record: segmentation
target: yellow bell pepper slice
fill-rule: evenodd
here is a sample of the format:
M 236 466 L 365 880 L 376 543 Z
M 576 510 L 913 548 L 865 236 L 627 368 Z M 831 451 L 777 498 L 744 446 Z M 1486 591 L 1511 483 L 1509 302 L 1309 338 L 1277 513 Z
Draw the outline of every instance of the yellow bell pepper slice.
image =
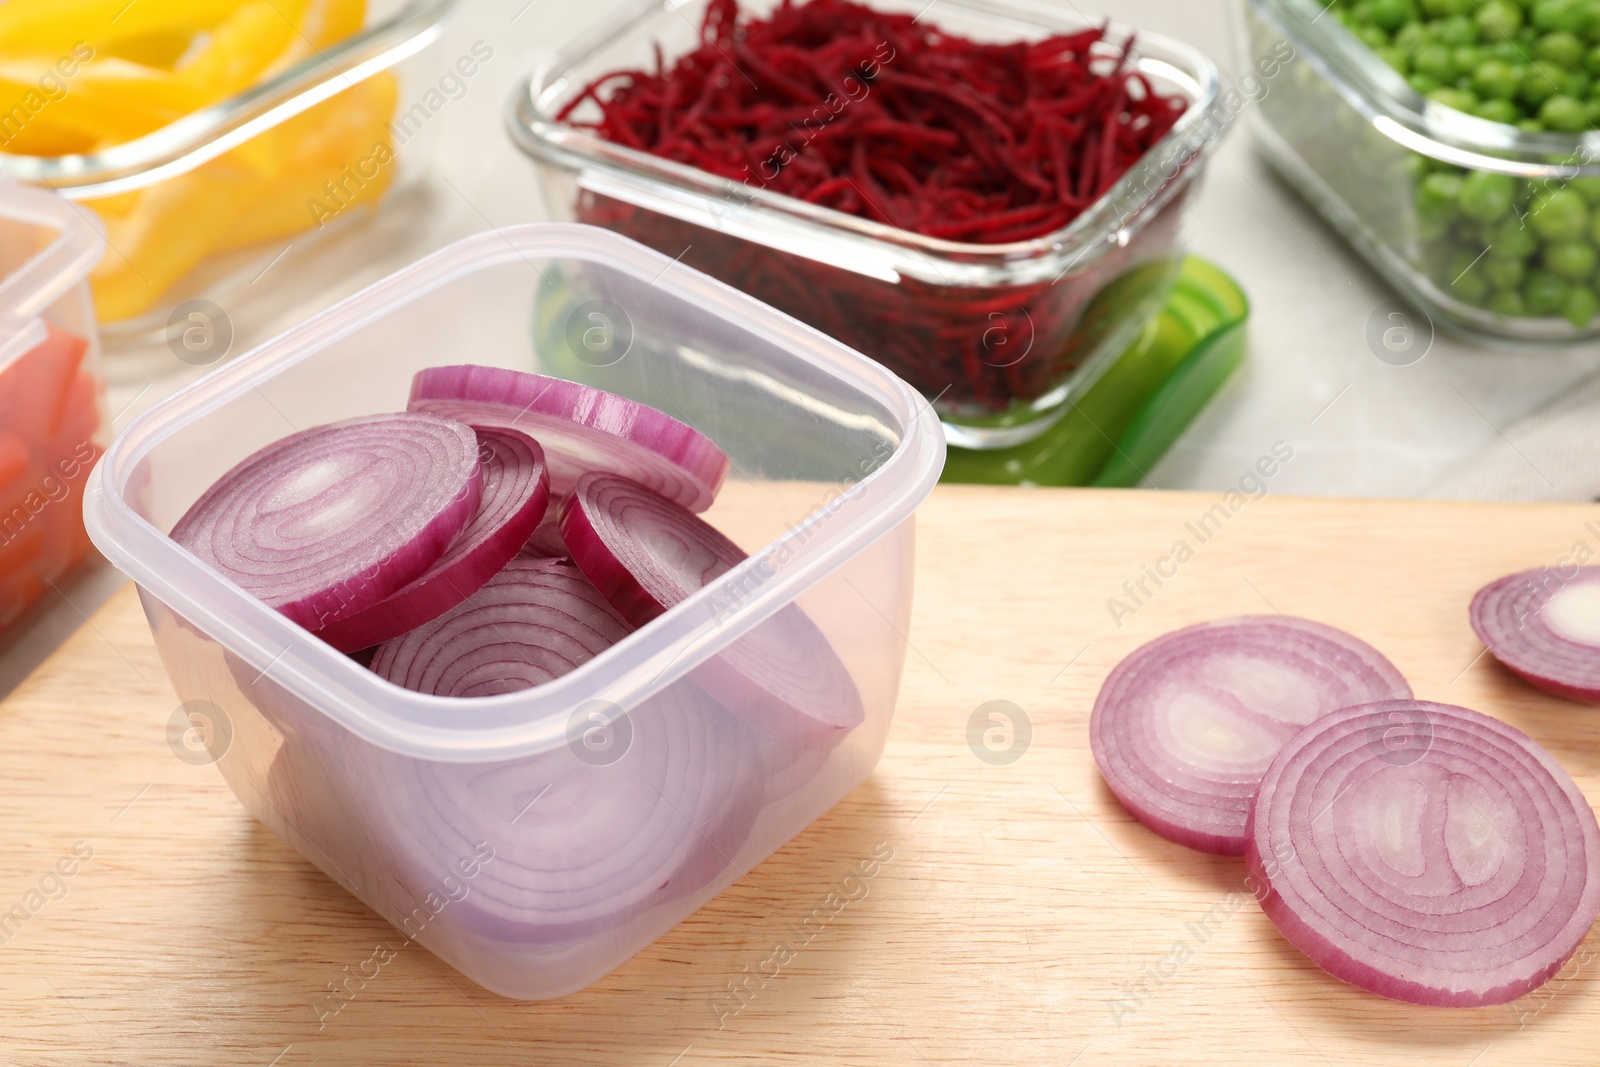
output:
M 204 105 L 190 88 L 174 82 L 170 75 L 118 58 L 105 58 L 80 65 L 70 78 L 64 78 L 49 60 L 31 57 L 0 61 L 0 151 L 28 154 L 60 154 L 87 151 L 100 144 L 121 142 L 149 133 Z
M 210 35 L 210 39 L 195 58 L 179 66 L 174 80 L 195 92 L 205 105 L 242 91 L 260 80 L 263 74 L 300 37 L 310 0 L 252 0 L 237 9 Z
M 97 55 L 121 58 L 155 69 L 172 70 L 191 50 L 198 35 L 195 30 L 179 27 L 126 37 L 119 37 L 105 43 L 97 51 Z
M 196 170 L 132 194 L 124 194 L 90 205 L 102 210 L 111 249 L 91 276 L 97 310 L 104 321 L 131 317 L 148 310 L 173 285 L 211 255 L 306 231 L 345 211 L 377 201 L 392 183 L 395 162 L 387 128 L 398 97 L 398 81 L 387 71 L 358 84 Z M 251 162 L 263 154 L 275 157 L 280 165 L 266 175 Z
M 178 29 L 196 32 L 215 28 L 239 6 L 242 0 L 136 0 L 131 4 L 126 0 L 8 0 L 0 5 L 0 45 L 9 53 L 60 55 L 70 51 L 74 44 L 85 42 L 96 47 L 115 39 L 137 37 Z
M 312 0 L 303 23 L 301 36 L 293 42 L 267 73 L 274 75 L 315 56 L 320 56 L 323 48 L 360 32 L 366 24 L 366 0 Z

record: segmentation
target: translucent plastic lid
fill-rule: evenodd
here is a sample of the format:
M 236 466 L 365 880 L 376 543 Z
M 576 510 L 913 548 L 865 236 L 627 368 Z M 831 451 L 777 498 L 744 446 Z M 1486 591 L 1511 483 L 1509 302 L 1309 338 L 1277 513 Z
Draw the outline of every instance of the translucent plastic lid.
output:
M 0 180 L 0 369 L 45 339 L 45 326 L 39 316 L 66 292 L 83 281 L 102 255 L 106 244 L 97 219 L 54 193 Z

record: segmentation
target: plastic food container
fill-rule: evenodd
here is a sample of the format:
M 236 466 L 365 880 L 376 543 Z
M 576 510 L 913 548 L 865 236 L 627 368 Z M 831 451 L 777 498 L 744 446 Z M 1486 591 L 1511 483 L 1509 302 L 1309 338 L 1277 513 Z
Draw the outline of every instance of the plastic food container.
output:
M 1190 47 L 1140 30 L 1136 38 L 1137 67 L 1161 93 L 1180 94 L 1192 103 L 1171 132 L 1103 198 L 1061 231 L 1033 240 L 1000 245 L 969 244 L 929 238 L 743 184 L 603 140 L 554 118 L 593 78 L 611 71 L 652 67 L 657 42 L 669 59 L 695 47 L 706 0 L 683 3 L 637 0 L 533 74 L 513 97 L 508 123 L 515 142 L 535 160 L 552 214 L 617 230 L 758 297 L 879 360 L 936 404 L 950 442 L 971 448 L 1000 448 L 1034 438 L 1063 414 L 1068 397 L 1129 344 L 1160 306 L 1182 259 L 1181 229 L 1207 149 L 1225 126 L 1211 113 L 1218 93 L 1218 72 L 1209 60 Z M 941 28 L 985 40 L 1033 39 L 1102 24 L 1081 15 L 1026 3 L 950 0 L 928 13 Z M 912 13 L 927 10 L 923 0 L 875 0 L 875 6 Z M 1133 31 L 1112 24 L 1106 48 L 1113 51 Z
M 319 252 L 419 175 L 434 131 L 433 114 L 448 102 L 436 87 L 418 80 L 427 69 L 418 55 L 437 39 L 455 0 L 372 0 L 365 30 L 313 54 L 281 74 L 135 140 L 86 155 L 47 157 L 0 153 L 0 174 L 55 189 L 102 216 L 112 249 L 90 279 L 107 346 L 114 354 L 168 334 L 177 339 L 193 325 L 185 315 L 168 323 L 178 305 L 197 299 L 208 300 L 233 320 L 291 280 L 315 292 L 349 268 L 320 264 Z M 210 363 L 220 354 L 200 351 L 191 362 Z
M 90 546 L 81 521 L 85 485 L 107 439 L 98 340 L 86 276 L 104 251 L 104 239 L 91 222 L 53 193 L 0 182 L 0 630 L 9 626 L 85 554 Z
M 1267 158 L 1401 295 L 1425 311 L 1434 321 L 1480 340 L 1525 343 L 1568 343 L 1600 335 L 1600 302 L 1594 265 L 1600 214 L 1600 134 L 1530 133 L 1455 111 L 1423 97 L 1334 17 L 1319 17 L 1324 5 L 1313 0 L 1244 0 L 1246 53 L 1252 61 L 1277 60 L 1284 69 L 1255 108 L 1257 141 Z
M 937 480 L 945 449 L 936 418 L 916 394 L 878 365 L 748 297 L 622 238 L 592 227 L 551 224 L 511 228 L 461 241 L 326 311 L 150 409 L 117 438 L 92 478 L 86 514 L 96 545 L 137 582 L 157 645 L 185 709 L 242 805 L 373 909 L 487 989 L 521 999 L 561 996 L 597 980 L 721 891 L 859 784 L 878 760 L 895 703 L 909 633 L 915 508 Z M 734 471 L 708 518 L 754 554 L 744 565 L 571 673 L 532 690 L 485 699 L 446 699 L 399 689 L 328 647 L 203 565 L 164 534 L 213 480 L 252 451 L 298 427 L 404 407 L 416 371 L 473 357 L 527 370 L 553 370 L 558 354 L 535 347 L 529 327 L 546 290 L 580 290 L 570 335 L 605 388 L 653 404 L 698 427 L 729 454 Z M 699 690 L 695 672 L 736 639 L 759 640 L 764 622 L 791 602 L 801 605 L 848 668 L 863 698 L 866 720 L 829 751 L 803 751 L 766 738 Z M 626 848 L 558 884 L 538 874 L 541 864 L 619 826 L 638 827 L 634 846 L 653 857 L 648 878 L 629 880 Z M 565 924 L 523 922 L 524 906 L 566 895 L 576 912 Z M 594 357 L 593 316 L 602 314 L 613 347 L 604 361 Z M 593 897 L 628 903 L 603 915 L 583 912 Z

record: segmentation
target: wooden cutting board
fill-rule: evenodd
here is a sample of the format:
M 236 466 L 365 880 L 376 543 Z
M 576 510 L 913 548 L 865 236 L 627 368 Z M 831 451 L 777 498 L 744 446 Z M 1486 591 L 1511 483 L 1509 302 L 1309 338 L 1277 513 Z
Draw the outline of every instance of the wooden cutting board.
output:
M 1600 1025 L 1600 943 L 1593 934 L 1567 969 L 1540 992 L 1508 1007 L 1453 1011 L 1395 1004 L 1331 980 L 1283 941 L 1245 893 L 1240 861 L 1191 853 L 1133 823 L 1102 785 L 1087 749 L 1087 715 L 1102 679 L 1123 654 L 1162 631 L 1218 615 L 1283 611 L 1345 627 L 1389 653 L 1423 698 L 1464 704 L 1511 721 L 1547 745 L 1591 798 L 1600 798 L 1600 712 L 1534 693 L 1481 653 L 1464 614 L 1472 591 L 1502 572 L 1559 561 L 1579 542 L 1600 553 L 1600 508 L 1263 499 L 1213 513 L 1217 495 L 940 487 L 921 511 L 916 610 L 903 692 L 886 754 L 870 779 L 823 819 L 692 918 L 593 988 L 553 1003 L 515 1003 L 486 993 L 390 928 L 242 812 L 214 768 L 181 763 L 164 741 L 175 703 L 131 589 L 119 595 L 0 707 L 0 909 L 23 908 L 0 950 L 0 1061 L 33 1064 L 613 1064 L 639 1067 L 719 1063 L 920 1064 L 1436 1063 L 1450 1067 L 1593 1062 Z M 979 759 L 967 739 L 973 709 L 999 699 L 1024 709 L 1032 738 L 1009 765 Z M 752 979 L 742 1002 L 727 993 L 832 894 L 852 895 L 765 985 Z M 1123 589 L 1183 540 L 1195 554 L 1137 606 Z M 330 982 L 377 969 L 337 1014 L 318 1016 Z M 858 861 L 893 854 L 861 890 L 840 888 Z M 1135 610 L 1112 622 L 1109 597 Z

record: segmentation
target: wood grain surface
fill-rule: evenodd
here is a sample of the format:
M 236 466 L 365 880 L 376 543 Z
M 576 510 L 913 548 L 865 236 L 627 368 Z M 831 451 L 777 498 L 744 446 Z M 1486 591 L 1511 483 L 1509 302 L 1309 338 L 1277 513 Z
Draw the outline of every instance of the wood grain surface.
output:
M 1509 1006 L 1453 1012 L 1389 1002 L 1330 979 L 1285 942 L 1244 893 L 1240 861 L 1187 852 L 1135 824 L 1103 787 L 1087 749 L 1087 716 L 1101 681 L 1122 655 L 1162 631 L 1210 617 L 1278 610 L 1350 629 L 1389 654 L 1423 698 L 1464 704 L 1513 722 L 1547 745 L 1591 798 L 1600 797 L 1600 713 L 1531 691 L 1482 653 L 1465 619 L 1469 597 L 1483 582 L 1514 569 L 1556 563 L 1581 542 L 1600 553 L 1600 508 L 1252 499 L 1197 531 L 1216 495 L 940 487 L 919 513 L 918 582 L 904 689 L 886 753 L 871 778 L 818 823 L 656 944 L 589 990 L 552 1003 L 516 1003 L 488 994 L 395 932 L 243 812 L 214 769 L 177 760 L 164 739 L 174 698 L 131 590 L 124 590 L 0 707 L 0 911 L 19 907 L 0 947 L 0 1061 L 21 1064 L 602 1064 L 692 1067 L 704 1063 L 937 1064 L 1436 1064 L 1450 1067 L 1595 1063 L 1600 1021 L 1600 946 L 1593 933 L 1566 970 L 1537 994 Z M 863 860 L 893 854 L 772 979 L 744 981 Z M 969 718 L 986 701 L 1012 701 L 1030 724 L 987 739 L 1019 757 L 1001 764 L 986 745 L 969 746 Z M 1123 589 L 1184 540 L 1194 554 L 1135 605 Z M 319 1016 L 330 981 L 378 970 L 336 1014 Z M 1109 597 L 1135 609 L 1114 623 Z

